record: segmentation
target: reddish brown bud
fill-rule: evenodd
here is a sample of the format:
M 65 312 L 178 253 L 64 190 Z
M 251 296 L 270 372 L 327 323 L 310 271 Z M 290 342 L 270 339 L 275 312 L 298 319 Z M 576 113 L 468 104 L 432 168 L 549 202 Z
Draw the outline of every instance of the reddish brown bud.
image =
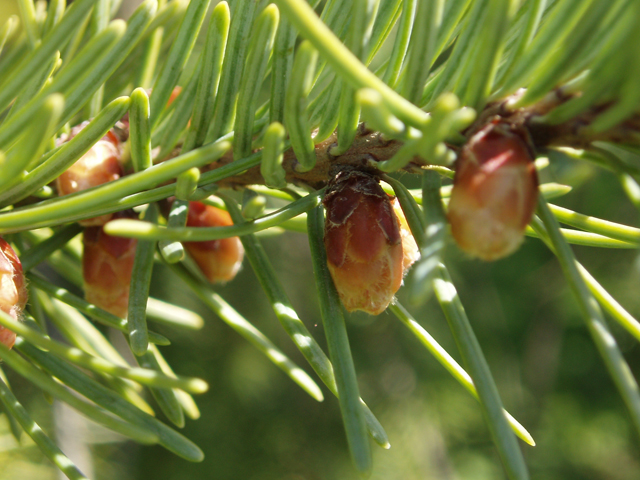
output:
M 88 227 L 83 234 L 83 273 L 85 296 L 86 300 L 111 313 L 122 318 L 127 318 L 129 291 L 137 241 L 134 239 L 110 236 L 104 232 L 102 227 Z M 133 212 L 121 212 L 114 214 L 114 218 L 137 218 Z
M 462 250 L 484 260 L 495 260 L 513 253 L 523 241 L 525 228 L 531 219 L 536 206 L 538 191 L 538 182 L 534 164 L 533 152 L 521 133 L 504 123 L 494 122 L 473 135 L 464 147 L 457 162 L 453 188 L 449 205 L 448 216 L 454 238 Z
M 184 247 L 210 282 L 226 282 L 232 280 L 240 269 L 244 255 L 244 251 L 241 241 L 237 236 L 223 239 L 197 242 L 184 242 Z M 198 202 L 192 201 L 189 205 L 187 227 L 219 227 L 233 225 L 230 215 L 224 210 Z
M 0 237 L 0 310 L 8 314 L 13 318 L 17 320 L 20 318 L 26 304 L 28 298 L 22 266 L 17 256 L 12 248 L 5 240 Z M 14 345 L 16 334 L 7 328 L 0 326 L 0 342 L 10 348 Z
M 65 195 L 83 190 L 115 180 L 121 177 L 123 173 L 120 163 L 120 152 L 119 139 L 111 132 L 109 132 L 100 140 L 76 162 L 56 179 L 56 185 L 59 196 Z M 92 226 L 103 225 L 112 218 L 112 213 L 78 222 L 85 226 Z
M 361 310 L 374 315 L 384 311 L 401 285 L 403 274 L 403 243 L 398 218 L 392 206 L 391 197 L 384 192 L 373 174 L 345 168 L 330 183 L 323 201 L 326 211 L 324 242 L 327 254 L 328 267 L 341 300 L 348 311 Z

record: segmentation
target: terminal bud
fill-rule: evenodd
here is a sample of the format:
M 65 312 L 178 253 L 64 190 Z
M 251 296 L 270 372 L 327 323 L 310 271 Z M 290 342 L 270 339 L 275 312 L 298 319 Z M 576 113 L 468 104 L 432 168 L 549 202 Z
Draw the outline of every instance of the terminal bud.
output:
M 82 261 L 85 296 L 87 301 L 121 318 L 127 318 L 129 291 L 137 241 L 129 238 L 111 236 L 105 233 L 101 226 L 87 227 L 83 233 L 83 242 L 84 248 Z M 113 218 L 138 218 L 132 211 L 114 213 Z
M 110 131 L 94 145 L 77 161 L 56 179 L 57 192 L 61 196 L 77 192 L 118 179 L 122 176 L 123 170 L 120 161 L 120 143 L 118 137 Z M 112 218 L 112 214 L 101 215 L 101 216 L 80 221 L 79 223 L 84 226 L 96 226 L 103 225 Z M 75 128 L 71 135 L 76 133 L 85 126 L 84 124 Z
M 375 176 L 363 171 L 346 168 L 339 172 L 329 184 L 323 203 L 326 210 L 324 240 L 329 271 L 343 304 L 348 311 L 361 310 L 373 315 L 379 314 L 385 310 L 402 284 L 403 272 L 403 241 L 398 218 L 392 205 L 392 197 L 384 192 Z
M 234 278 L 241 266 L 244 255 L 244 249 L 238 236 L 222 239 L 194 242 L 184 242 L 183 245 L 208 280 L 213 283 L 230 281 Z M 220 227 L 233 225 L 230 215 L 224 210 L 196 201 L 190 201 L 187 222 L 187 227 Z
M 531 219 L 536 207 L 538 192 L 538 181 L 534 163 L 534 155 L 524 133 L 509 125 L 496 120 L 473 135 L 464 146 L 457 161 L 453 188 L 449 205 L 448 216 L 453 236 L 460 248 L 468 254 L 489 261 L 506 257 L 515 251 L 523 241 L 525 229 Z

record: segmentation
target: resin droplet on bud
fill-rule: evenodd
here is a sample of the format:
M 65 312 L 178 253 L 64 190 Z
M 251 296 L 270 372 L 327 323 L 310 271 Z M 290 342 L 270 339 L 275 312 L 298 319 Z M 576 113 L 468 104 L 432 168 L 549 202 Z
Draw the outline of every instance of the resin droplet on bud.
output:
M 523 133 L 504 123 L 494 121 L 472 136 L 463 148 L 457 162 L 453 188 L 449 205 L 448 216 L 454 238 L 461 249 L 471 255 L 489 261 L 502 258 L 514 252 L 523 241 L 525 228 L 530 221 L 536 206 L 538 191 L 538 182 L 534 164 L 534 154 Z
M 120 143 L 117 137 L 110 131 L 77 161 L 56 179 L 56 187 L 60 196 L 80 191 L 115 180 L 121 177 L 123 172 L 120 162 Z M 112 213 L 80 221 L 83 226 L 92 226 L 103 225 L 112 218 Z M 84 124 L 72 130 L 72 135 L 76 134 L 86 125 Z
M 28 298 L 22 266 L 12 247 L 6 241 L 0 237 L 0 310 L 8 314 L 16 320 L 20 319 Z M 10 348 L 14 345 L 16 334 L 7 328 L 0 326 L 0 342 Z
M 110 236 L 104 232 L 102 227 L 88 227 L 83 233 L 83 273 L 85 296 L 87 301 L 121 318 L 127 318 L 129 291 L 137 241 L 134 239 Z M 114 218 L 138 218 L 133 212 L 121 212 L 114 214 Z
M 396 197 L 392 201 L 393 210 L 397 217 L 399 225 L 403 252 L 403 275 L 406 274 L 411 265 L 420 258 L 420 252 L 411 231 L 403 211 Z
M 323 201 L 326 212 L 324 241 L 327 254 L 328 267 L 340 298 L 348 311 L 361 310 L 373 315 L 379 314 L 385 310 L 402 284 L 404 270 L 403 241 L 399 221 L 391 202 L 392 198 L 382 190 L 376 177 L 366 172 L 348 169 L 344 169 L 331 181 Z M 408 267 L 412 262 L 410 253 L 406 261 Z
M 244 255 L 244 250 L 239 237 L 231 237 L 222 239 L 197 242 L 184 242 L 184 247 L 210 282 L 226 282 L 232 280 L 240 269 Z M 192 201 L 189 205 L 187 227 L 218 227 L 234 225 L 230 216 L 226 211 L 200 202 Z

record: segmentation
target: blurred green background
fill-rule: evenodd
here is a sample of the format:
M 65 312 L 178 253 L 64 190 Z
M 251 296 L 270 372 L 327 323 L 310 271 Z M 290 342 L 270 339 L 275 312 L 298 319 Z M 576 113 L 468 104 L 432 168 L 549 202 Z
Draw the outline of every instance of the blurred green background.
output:
M 510 258 L 490 264 L 465 258 L 453 244 L 448 245 L 446 259 L 499 388 L 506 408 L 528 429 L 539 444 L 533 448 L 522 444 L 533 480 L 636 480 L 640 478 L 640 443 L 632 428 L 624 407 L 588 335 L 555 259 L 539 241 L 530 239 Z M 177 373 L 203 377 L 210 385 L 210 392 L 196 398 L 203 416 L 197 421 L 188 421 L 183 432 L 205 451 L 205 462 L 193 465 L 158 447 L 146 447 L 114 441 L 98 431 L 77 432 L 80 443 L 89 441 L 95 479 L 334 480 L 356 479 L 348 453 L 336 399 L 323 389 L 327 400 L 317 403 L 207 309 L 166 271 L 156 271 L 152 295 L 198 311 L 206 320 L 205 328 L 196 333 L 157 328 L 174 342 L 162 350 Z M 348 315 L 348 327 L 362 395 L 389 433 L 392 449 L 374 448 L 374 480 L 501 480 L 505 477 L 476 401 L 431 357 L 404 326 L 388 313 L 373 318 L 364 314 Z M 542 179 L 578 186 L 556 203 L 590 215 L 638 226 L 638 213 L 622 194 L 615 176 L 591 166 L 555 159 Z M 299 314 L 319 342 L 324 345 L 321 321 L 316 303 L 306 235 L 292 233 L 264 239 L 265 247 Z M 640 315 L 640 256 L 634 250 L 598 250 L 577 246 L 576 253 L 580 261 L 635 316 Z M 247 265 L 233 282 L 218 289 L 222 296 L 308 372 L 312 372 L 276 320 L 251 270 Z M 4 416 L 0 420 L 0 479 L 56 479 L 59 474 L 24 436 L 21 446 L 13 441 Z M 16 394 L 46 431 L 55 437 L 55 418 L 45 396 L 8 370 Z M 415 317 L 457 360 L 461 360 L 439 307 L 433 299 L 420 309 L 411 309 Z M 611 325 L 637 378 L 640 374 L 640 347 L 627 333 Z M 12 1 L 0 0 L 0 21 L 18 10 Z M 75 461 L 76 450 L 64 450 Z
M 448 260 L 461 296 L 499 386 L 505 405 L 531 432 L 539 445 L 534 448 L 523 446 L 534 480 L 628 480 L 640 478 L 639 445 L 620 399 L 586 331 L 554 258 L 541 243 L 530 238 L 514 256 L 489 264 L 464 258 L 453 244 L 448 247 Z M 200 400 L 202 420 L 188 424 L 185 432 L 205 449 L 207 459 L 199 466 L 170 459 L 160 448 L 140 450 L 140 472 L 164 479 L 202 478 L 229 479 L 356 479 L 348 457 L 336 400 L 329 397 L 322 405 L 314 402 L 235 334 L 210 315 L 203 335 L 184 340 L 195 348 L 176 345 L 166 352 L 172 362 L 183 371 L 201 374 L 211 385 L 211 391 Z M 374 479 L 447 479 L 484 480 L 505 478 L 476 403 L 429 355 L 393 316 L 385 314 L 375 318 L 362 314 L 349 315 L 349 332 L 363 396 L 389 432 L 392 450 L 375 449 Z M 586 166 L 556 162 L 545 179 L 583 185 L 558 203 L 605 218 L 637 225 L 637 213 L 621 193 L 615 177 Z M 294 234 L 264 241 L 301 317 L 320 340 L 323 332 L 314 297 L 306 237 Z M 634 251 L 610 251 L 576 248 L 579 259 L 631 312 L 640 313 L 638 254 Z M 233 283 L 220 290 L 225 297 L 298 362 L 304 362 L 280 329 L 251 271 L 246 268 Z M 415 312 L 415 317 L 459 360 L 445 320 L 435 300 Z M 613 326 L 631 366 L 640 375 L 640 349 L 630 336 Z M 188 301 L 160 280 L 155 287 L 183 305 Z
M 15 14 L 15 16 L 19 14 L 18 6 L 15 0 L 0 0 L 0 22 L 2 22 L 10 16 Z
M 529 238 L 515 255 L 491 264 L 465 258 L 452 243 L 447 247 L 447 260 L 472 323 L 489 362 L 507 409 L 531 432 L 538 444 L 535 448 L 522 445 L 534 480 L 632 480 L 640 478 L 639 444 L 622 403 L 586 331 L 554 258 L 539 241 Z M 109 441 L 101 444 L 90 431 L 79 440 L 97 442 L 90 447 L 96 479 L 332 480 L 357 478 L 348 455 L 337 401 L 324 389 L 326 401 L 317 404 L 251 346 L 206 309 L 167 272 L 156 271 L 152 294 L 198 311 L 207 321 L 202 331 L 194 333 L 158 328 L 174 342 L 162 350 L 177 372 L 202 377 L 211 385 L 210 392 L 196 398 L 203 416 L 197 421 L 188 421 L 183 432 L 203 449 L 207 458 L 200 464 L 190 464 L 159 448 Z M 386 428 L 393 447 L 387 451 L 375 447 L 373 479 L 402 480 L 426 479 L 492 480 L 505 478 L 477 404 L 391 315 L 348 315 L 348 327 L 363 397 Z M 557 203 L 600 217 L 637 225 L 637 211 L 627 202 L 613 176 L 589 166 L 555 160 L 543 179 L 581 185 Z M 306 235 L 292 233 L 264 239 L 264 244 L 301 318 L 323 345 L 323 331 L 315 299 Z M 633 313 L 640 314 L 640 258 L 636 251 L 577 248 L 579 260 Z M 301 366 L 305 363 L 278 323 L 249 267 L 245 267 L 233 282 L 217 290 Z M 12 443 L 5 423 L 0 423 L 1 479 L 54 479 L 58 474 L 27 441 L 21 448 Z M 412 313 L 456 359 L 460 359 L 442 313 L 434 300 Z M 45 429 L 52 427 L 51 411 L 42 394 L 12 375 L 15 391 Z M 640 349 L 630 335 L 611 325 L 635 374 L 640 376 Z

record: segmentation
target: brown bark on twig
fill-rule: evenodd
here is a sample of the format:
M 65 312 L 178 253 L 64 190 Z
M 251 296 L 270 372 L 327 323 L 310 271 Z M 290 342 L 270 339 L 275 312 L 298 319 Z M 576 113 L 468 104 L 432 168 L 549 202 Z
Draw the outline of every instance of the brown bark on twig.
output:
M 595 141 L 606 141 L 618 143 L 640 144 L 640 114 L 635 114 L 614 128 L 600 133 L 593 133 L 589 127 L 597 117 L 612 105 L 605 105 L 590 109 L 572 120 L 556 126 L 544 125 L 536 120 L 576 95 L 564 93 L 562 89 L 557 89 L 539 102 L 531 106 L 515 109 L 509 108 L 509 102 L 518 97 L 521 93 L 487 105 L 473 125 L 463 133 L 468 138 L 498 117 L 501 121 L 512 125 L 526 133 L 533 148 L 538 151 L 551 147 L 562 146 L 583 149 L 587 148 Z M 374 171 L 376 162 L 390 159 L 402 145 L 400 141 L 384 139 L 379 133 L 369 131 L 362 125 L 350 149 L 344 155 L 334 156 L 329 153 L 337 140 L 337 133 L 315 146 L 317 162 L 311 171 L 303 173 L 296 170 L 298 163 L 293 150 L 289 149 L 284 155 L 283 164 L 287 181 L 293 184 L 308 185 L 314 188 L 321 188 L 330 180 L 332 166 L 343 165 L 367 168 Z M 255 167 L 240 175 L 224 179 L 218 182 L 221 187 L 234 188 L 257 184 L 264 184 L 259 167 Z M 219 168 L 233 162 L 233 152 L 228 152 L 225 156 L 204 170 Z M 414 172 L 419 170 L 424 163 L 418 157 L 405 170 Z M 449 145 L 453 150 L 457 150 L 459 146 Z
M 294 153 L 291 149 L 284 153 L 283 166 L 286 173 L 286 180 L 293 184 L 304 184 L 317 188 L 323 187 L 330 178 L 330 169 L 336 165 L 347 165 L 355 167 L 361 167 L 374 168 L 377 162 L 391 158 L 403 144 L 399 141 L 383 139 L 379 133 L 367 131 L 361 128 L 352 145 L 344 155 L 334 156 L 329 153 L 332 146 L 336 144 L 337 134 L 333 134 L 326 140 L 316 145 L 316 165 L 312 170 L 303 173 L 296 170 L 298 163 Z M 264 183 L 259 167 L 254 167 L 241 175 L 221 180 L 218 185 L 225 187 L 239 187 L 248 185 Z M 231 151 L 208 169 L 219 168 L 232 162 L 234 158 Z
M 640 144 L 640 113 L 636 113 L 613 128 L 602 132 L 595 132 L 591 130 L 590 126 L 601 114 L 614 104 L 610 103 L 590 108 L 581 114 L 566 122 L 558 125 L 547 125 L 539 122 L 538 119 L 563 103 L 575 97 L 577 94 L 565 94 L 561 87 L 552 92 L 539 102 L 533 105 L 517 109 L 511 109 L 508 104 L 514 97 L 518 97 L 520 93 L 497 102 L 489 104 L 479 116 L 473 126 L 469 129 L 468 134 L 477 131 L 490 122 L 493 116 L 500 116 L 503 121 L 527 129 L 535 150 L 543 150 L 550 147 L 569 147 L 579 149 L 587 149 L 594 141 L 603 141 L 624 144 Z

